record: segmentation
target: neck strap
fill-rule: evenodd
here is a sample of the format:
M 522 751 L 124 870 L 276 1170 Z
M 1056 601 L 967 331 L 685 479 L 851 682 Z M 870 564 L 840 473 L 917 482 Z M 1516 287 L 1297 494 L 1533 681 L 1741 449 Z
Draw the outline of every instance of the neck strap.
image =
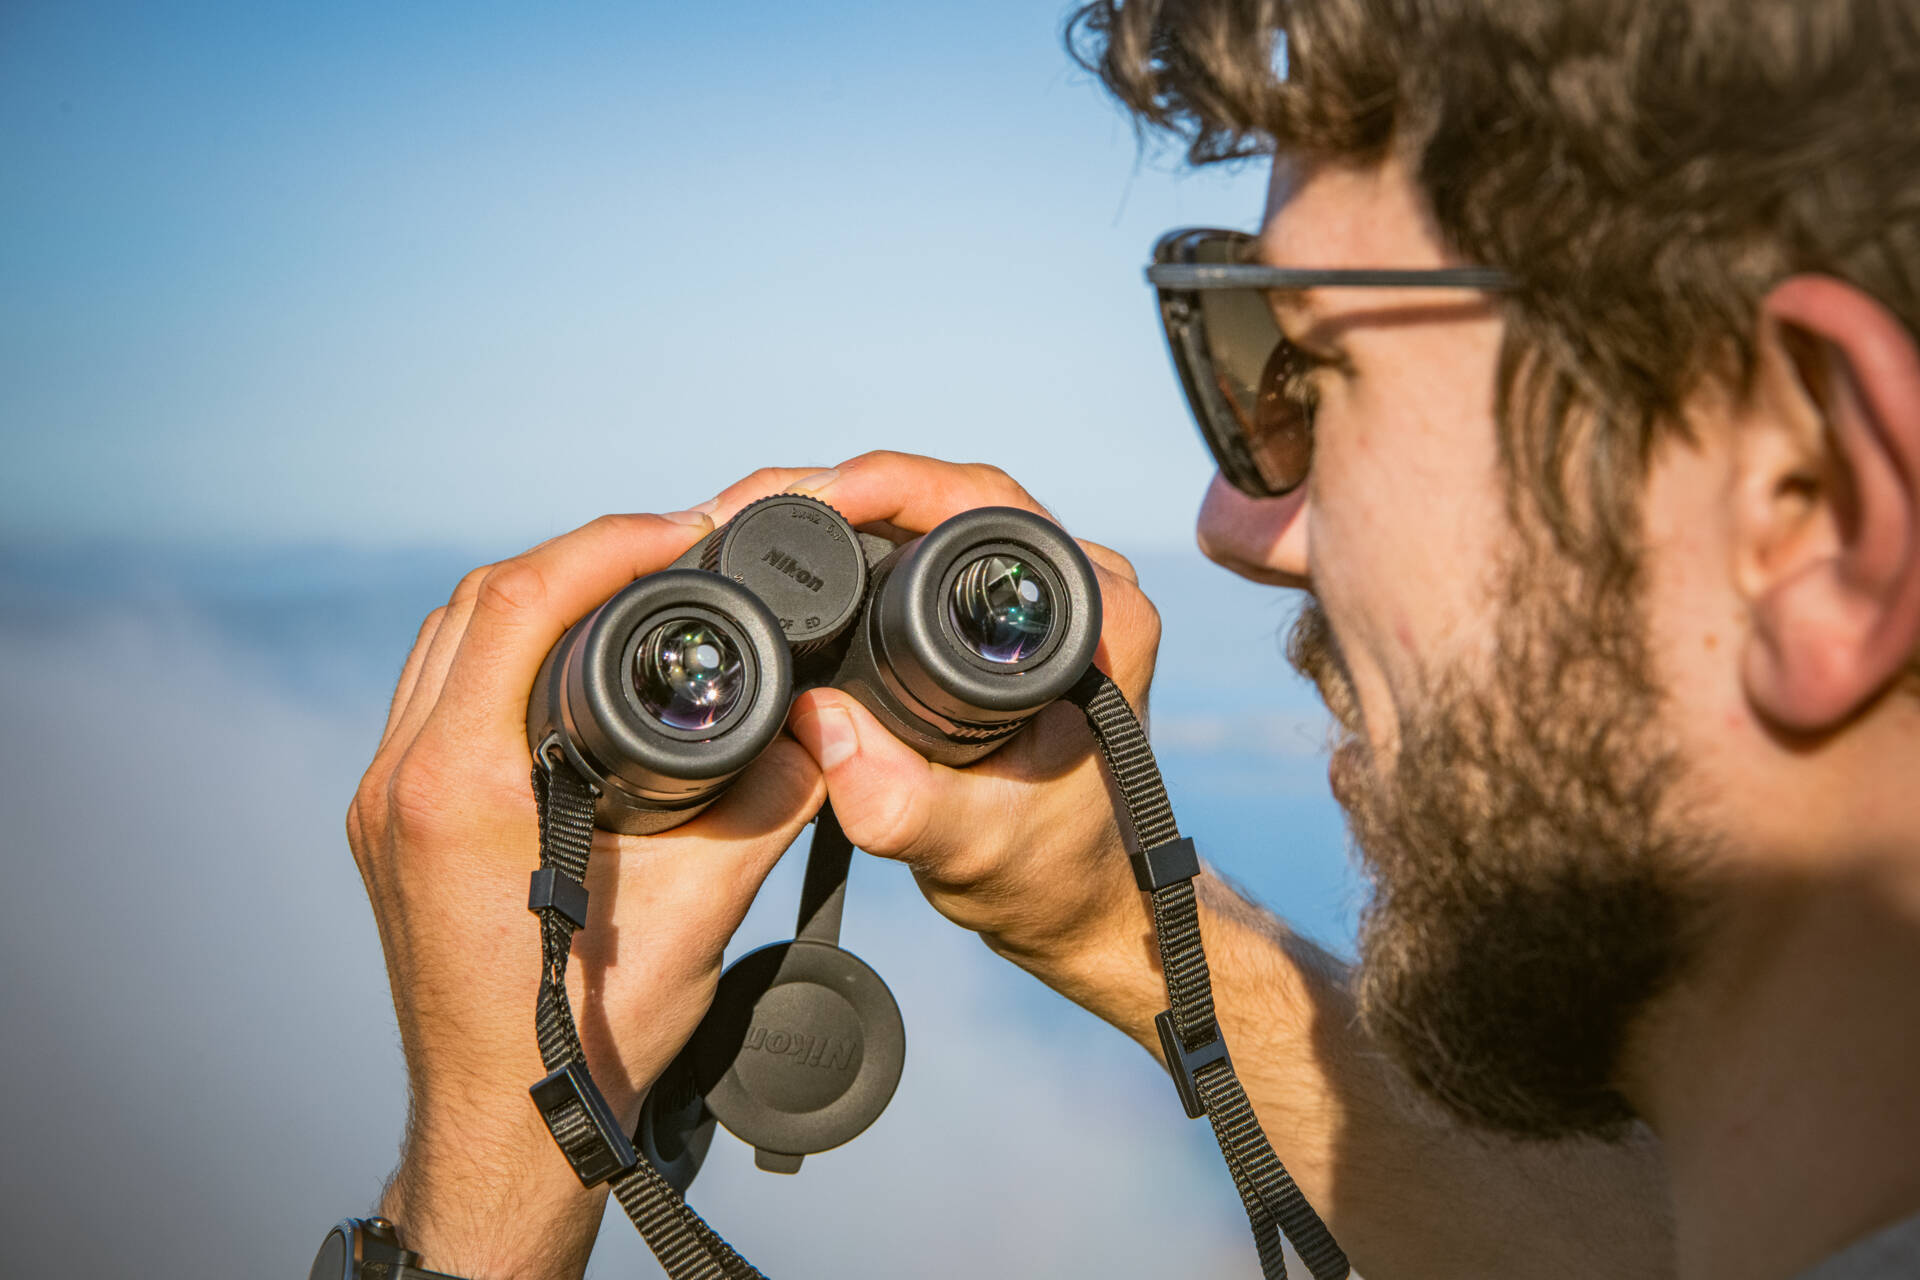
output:
M 1149 897 L 1170 1007 L 1156 1018 L 1163 1053 L 1189 1117 L 1207 1116 L 1247 1213 L 1266 1280 L 1285 1280 L 1282 1233 L 1290 1239 L 1315 1280 L 1344 1280 L 1350 1268 L 1343 1252 L 1276 1156 L 1237 1078 L 1215 1013 L 1193 882 L 1201 870 L 1192 840 L 1181 837 L 1146 735 L 1116 684 L 1095 668 L 1065 696 L 1085 713 L 1125 805 L 1119 823 L 1138 885 Z M 572 934 L 586 922 L 585 875 L 591 851 L 595 794 L 562 757 L 535 762 L 533 787 L 540 814 L 541 866 L 534 874 L 528 907 L 541 918 L 543 966 L 536 1011 L 536 1032 L 548 1076 L 530 1090 L 553 1136 L 584 1185 L 608 1183 L 671 1280 L 764 1280 L 761 1274 L 713 1231 L 649 1161 L 641 1158 L 589 1074 L 564 985 Z M 843 864 L 803 889 L 802 931 L 837 936 L 845 873 Z

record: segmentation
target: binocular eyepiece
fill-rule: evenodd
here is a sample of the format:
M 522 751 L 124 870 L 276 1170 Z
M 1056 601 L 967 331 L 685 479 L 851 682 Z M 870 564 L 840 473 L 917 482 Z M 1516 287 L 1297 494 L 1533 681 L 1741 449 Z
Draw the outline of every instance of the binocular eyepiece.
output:
M 1091 664 L 1101 625 L 1100 595 L 1093 569 L 1078 545 L 1054 524 L 1025 511 L 1000 507 L 967 511 L 903 545 L 856 531 L 827 504 L 803 495 L 778 495 L 753 503 L 663 571 L 638 579 L 571 628 L 550 650 L 534 684 L 527 713 L 529 743 L 538 758 L 558 752 L 599 791 L 596 824 L 628 835 L 658 833 L 691 819 L 711 803 L 779 734 L 794 694 L 812 687 L 834 686 L 857 699 L 895 735 L 938 763 L 960 766 L 989 753 L 1076 682 Z

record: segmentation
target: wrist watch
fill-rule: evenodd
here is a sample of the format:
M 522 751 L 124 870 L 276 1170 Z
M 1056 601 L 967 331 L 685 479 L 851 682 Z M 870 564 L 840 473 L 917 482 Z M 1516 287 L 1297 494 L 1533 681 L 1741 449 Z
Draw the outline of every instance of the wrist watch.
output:
M 365 1219 L 345 1218 L 329 1232 L 313 1264 L 309 1280 L 462 1280 L 445 1273 L 419 1268 L 419 1255 L 401 1247 L 396 1226 L 386 1218 L 374 1217 Z

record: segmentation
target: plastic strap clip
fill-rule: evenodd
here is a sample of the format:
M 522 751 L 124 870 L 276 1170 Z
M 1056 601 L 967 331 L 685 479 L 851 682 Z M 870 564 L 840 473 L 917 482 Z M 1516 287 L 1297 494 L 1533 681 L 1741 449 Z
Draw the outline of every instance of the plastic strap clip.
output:
M 1189 1050 L 1181 1042 L 1173 1022 L 1172 1011 L 1168 1010 L 1157 1015 L 1155 1021 L 1164 1058 L 1188 1117 L 1196 1119 L 1205 1116 L 1207 1108 L 1199 1090 L 1197 1075 L 1200 1070 L 1216 1063 L 1225 1062 L 1231 1071 L 1231 1060 L 1226 1043 L 1216 1024 L 1212 1039 L 1197 1049 Z
M 1155 847 L 1134 852 L 1129 857 L 1137 885 L 1142 891 L 1151 893 L 1180 882 L 1191 880 L 1200 874 L 1200 866 L 1196 848 L 1192 838 L 1181 838 Z
M 635 1168 L 639 1162 L 631 1141 L 619 1126 L 606 1099 L 581 1063 L 570 1061 L 530 1088 L 530 1093 L 549 1130 L 584 1186 L 592 1187 Z
M 589 893 L 578 881 L 554 867 L 545 867 L 532 872 L 528 909 L 537 914 L 555 910 L 578 930 L 586 927 Z

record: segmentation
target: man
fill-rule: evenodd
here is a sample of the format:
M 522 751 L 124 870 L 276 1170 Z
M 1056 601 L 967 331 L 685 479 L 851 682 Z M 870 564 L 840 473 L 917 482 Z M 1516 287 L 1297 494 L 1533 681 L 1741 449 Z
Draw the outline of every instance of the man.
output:
M 1353 974 L 1209 876 L 1199 883 L 1220 1012 L 1243 1082 L 1280 1154 L 1366 1276 L 1845 1277 L 1920 1274 L 1920 673 L 1920 14 L 1897 2 L 1401 0 L 1137 0 L 1089 5 L 1075 20 L 1076 50 L 1144 120 L 1185 132 L 1195 161 L 1266 149 L 1277 156 L 1257 261 L 1276 268 L 1495 269 L 1392 286 L 1323 285 L 1268 294 L 1278 329 L 1251 408 L 1206 423 L 1223 464 L 1199 517 L 1206 554 L 1247 577 L 1312 592 L 1292 649 L 1342 726 L 1331 773 L 1376 884 Z M 603 1202 L 579 1188 L 524 1095 L 541 1070 L 527 1018 L 538 945 L 520 903 L 535 840 L 521 718 L 533 671 L 561 630 L 634 576 L 658 569 L 753 497 L 788 488 L 815 493 L 854 520 L 919 531 L 968 506 L 1035 502 L 996 470 L 874 454 L 830 471 L 761 471 L 693 512 L 607 519 L 470 576 L 422 631 L 348 826 L 385 943 L 414 1092 L 407 1147 L 383 1205 L 430 1267 L 469 1276 L 578 1276 Z M 604 839 L 576 970 L 592 1069 L 625 1121 L 705 1009 L 725 941 L 769 866 L 826 794 L 859 847 L 908 862 L 938 910 L 1152 1050 L 1165 994 L 1089 740 L 1075 712 L 1057 707 L 979 767 L 955 772 L 922 761 L 842 694 L 801 697 L 791 729 L 713 811 L 664 837 Z M 1099 664 L 1144 703 L 1158 624 L 1121 558 L 1094 546 L 1108 611 Z

